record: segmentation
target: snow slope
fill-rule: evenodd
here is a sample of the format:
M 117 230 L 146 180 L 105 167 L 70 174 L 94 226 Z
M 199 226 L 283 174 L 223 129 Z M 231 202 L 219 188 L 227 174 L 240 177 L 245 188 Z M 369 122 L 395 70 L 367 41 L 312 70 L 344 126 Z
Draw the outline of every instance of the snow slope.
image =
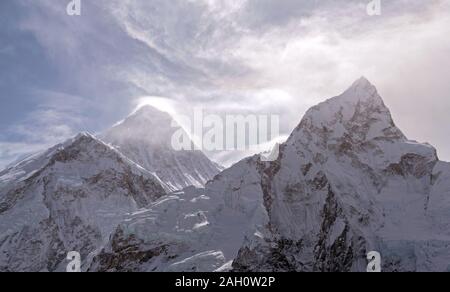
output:
M 147 206 L 153 201 L 166 194 L 160 181 L 150 173 L 129 160 L 114 149 L 88 134 L 81 134 L 74 138 L 45 152 L 26 159 L 0 173 L 0 271 L 64 271 L 67 264 L 65 259 L 69 251 L 79 251 L 84 259 L 88 259 L 89 255 L 106 243 L 119 222 L 123 221 L 130 213 Z
M 90 271 L 212 271 L 216 270 L 255 271 L 365 271 L 367 265 L 366 254 L 373 250 L 381 252 L 384 271 L 449 271 L 450 250 L 450 164 L 439 161 L 435 150 L 432 146 L 408 140 L 395 125 L 388 109 L 372 84 L 362 77 L 341 95 L 328 100 L 310 109 L 285 144 L 281 145 L 278 159 L 273 162 L 262 162 L 258 156 L 248 158 L 219 174 L 201 190 L 190 188 L 154 203 L 147 209 L 122 222 L 107 245 L 93 260 Z
M 189 186 L 203 187 L 207 181 L 212 179 L 221 169 L 218 165 L 209 160 L 201 151 L 174 151 L 171 145 L 172 136 L 180 128 L 169 114 L 160 111 L 150 106 L 144 106 L 120 123 L 107 131 L 102 135 L 102 139 L 115 147 L 122 153 L 134 161 L 160 178 L 168 187 L 168 191 L 177 191 Z

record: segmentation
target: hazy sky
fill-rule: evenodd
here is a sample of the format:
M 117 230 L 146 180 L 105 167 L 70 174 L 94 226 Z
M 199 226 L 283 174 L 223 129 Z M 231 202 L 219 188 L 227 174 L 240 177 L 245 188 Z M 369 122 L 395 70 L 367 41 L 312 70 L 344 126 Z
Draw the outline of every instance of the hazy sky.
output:
M 98 132 L 124 117 L 142 101 L 171 100 L 173 107 L 179 114 L 201 105 L 212 112 L 223 113 L 251 112 L 281 114 L 282 134 L 289 134 L 309 107 L 346 89 L 356 79 L 364 75 L 376 85 L 392 113 L 397 124 L 410 139 L 427 142 L 437 147 L 440 158 L 450 161 L 450 0 L 382 0 L 382 16 L 370 16 L 366 12 L 368 0 L 82 0 L 82 16 L 68 16 L 65 9 L 70 0 L 0 0 L 0 167 L 23 155 L 57 143 L 83 130 Z M 225 164 L 238 158 L 235 153 L 225 153 L 214 158 Z M 153 100 L 148 96 L 165 97 Z

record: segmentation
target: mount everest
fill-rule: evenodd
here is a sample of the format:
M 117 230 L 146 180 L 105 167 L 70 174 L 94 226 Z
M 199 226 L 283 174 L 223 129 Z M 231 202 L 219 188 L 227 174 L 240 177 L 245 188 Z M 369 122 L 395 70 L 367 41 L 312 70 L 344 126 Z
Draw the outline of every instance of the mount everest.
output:
M 146 169 L 152 172 L 164 182 L 168 191 L 177 191 L 189 186 L 202 187 L 219 172 L 222 168 L 208 159 L 201 151 L 174 151 L 171 145 L 171 138 L 179 127 L 169 114 L 160 111 L 150 106 L 144 106 L 130 116 L 101 135 L 102 140 L 111 144 L 122 153 Z
M 155 125 L 170 125 L 171 117 L 147 106 L 97 138 L 84 134 L 0 172 L 0 271 L 60 271 L 65 269 L 66 253 L 75 249 L 83 255 L 83 271 L 366 271 L 368 251 L 376 250 L 382 254 L 382 271 L 450 271 L 450 164 L 439 160 L 433 146 L 408 140 L 395 125 L 389 111 L 373 85 L 362 77 L 345 92 L 310 109 L 285 144 L 281 144 L 278 160 L 271 162 L 262 162 L 259 156 L 250 157 L 219 173 L 220 169 L 200 152 L 175 153 L 169 149 L 170 128 Z

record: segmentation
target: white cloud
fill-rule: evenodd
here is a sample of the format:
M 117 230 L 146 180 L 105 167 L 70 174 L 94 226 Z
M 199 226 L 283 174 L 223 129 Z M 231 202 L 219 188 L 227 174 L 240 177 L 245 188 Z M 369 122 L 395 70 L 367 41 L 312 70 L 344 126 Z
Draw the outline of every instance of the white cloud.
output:
M 313 5 L 297 13 L 298 1 L 241 1 L 240 9 L 218 15 L 211 8 L 204 13 L 194 12 L 207 18 L 188 18 L 194 28 L 203 27 L 200 31 L 193 29 L 201 35 L 208 29 L 208 33 L 194 41 L 171 33 L 177 25 L 171 17 L 162 20 L 170 29 L 166 32 L 163 44 L 168 44 L 165 56 L 172 53 L 186 64 L 197 66 L 205 55 L 210 60 L 217 60 L 217 64 L 229 64 L 241 68 L 241 74 L 229 74 L 214 67 L 202 66 L 195 68 L 209 77 L 208 82 L 197 82 L 187 86 L 170 81 L 172 96 L 190 104 L 200 103 L 205 104 L 213 111 L 226 112 L 241 110 L 265 111 L 268 105 L 282 114 L 285 135 L 290 132 L 307 108 L 346 89 L 356 78 L 365 75 L 378 86 L 398 123 L 411 139 L 426 140 L 438 146 L 442 157 L 450 160 L 446 125 L 450 125 L 450 101 L 448 97 L 450 86 L 447 81 L 450 65 L 450 45 L 446 36 L 450 35 L 449 1 L 394 1 L 383 4 L 383 15 L 377 18 L 369 17 L 365 12 L 366 1 L 354 1 L 346 2 L 326 1 L 323 6 Z M 260 21 L 265 20 L 264 29 L 249 27 L 251 17 Z M 273 10 L 278 7 L 291 9 L 282 10 L 290 16 L 281 16 Z M 220 6 L 221 1 L 209 1 L 209 7 Z M 153 83 L 151 79 L 139 84 L 144 88 Z M 137 23 L 144 26 L 151 18 L 144 17 L 145 21 Z M 289 17 L 284 21 L 275 21 L 277 17 Z M 415 126 L 418 116 L 421 120 L 421 126 Z M 258 5 L 256 10 L 244 9 Z M 144 29 L 142 36 L 148 36 Z M 191 30 L 186 36 L 193 35 Z
M 6 167 L 11 163 L 17 159 L 23 158 L 28 155 L 35 153 L 47 147 L 47 145 L 43 144 L 18 143 L 17 143 L 0 142 L 0 170 L 2 170 Z
M 450 123 L 450 85 L 448 79 L 450 68 L 450 44 L 447 39 L 450 34 L 450 2 L 443 0 L 401 0 L 383 1 L 382 16 L 370 18 L 366 13 L 367 0 L 336 1 L 256 0 L 229 1 L 225 0 L 102 0 L 83 3 L 84 14 L 82 18 L 69 18 L 50 0 L 33 4 L 33 12 L 23 27 L 33 32 L 41 43 L 71 76 L 66 76 L 71 85 L 95 93 L 89 100 L 108 108 L 110 115 L 120 116 L 125 108 L 134 108 L 142 95 L 165 96 L 175 101 L 175 109 L 181 113 L 199 105 L 219 114 L 242 112 L 267 113 L 274 112 L 281 115 L 282 134 L 287 135 L 297 124 L 307 108 L 346 89 L 357 78 L 364 75 L 377 85 L 398 124 L 410 138 L 429 142 L 438 147 L 441 157 L 450 160 L 448 131 Z M 84 118 L 83 113 L 65 113 L 67 118 L 74 117 L 68 124 L 68 128 L 56 127 L 48 130 L 55 137 L 62 136 L 83 124 L 76 118 Z M 108 94 L 111 79 L 133 88 L 122 92 L 127 97 L 118 101 Z M 58 113 L 44 110 L 36 113 L 25 125 L 42 115 L 49 124 L 58 123 Z M 224 153 L 224 160 L 229 161 L 234 154 Z
M 58 92 L 38 90 L 34 92 L 34 96 L 40 100 L 40 105 L 35 109 L 27 114 L 22 120 L 7 128 L 5 130 L 0 137 L 0 168 L 18 158 L 29 155 L 62 142 L 67 139 L 77 134 L 80 129 L 85 129 L 90 121 L 89 117 L 84 115 L 86 109 L 95 106 L 91 102 L 80 97 Z M 5 134 L 13 135 L 14 139 L 5 140 Z

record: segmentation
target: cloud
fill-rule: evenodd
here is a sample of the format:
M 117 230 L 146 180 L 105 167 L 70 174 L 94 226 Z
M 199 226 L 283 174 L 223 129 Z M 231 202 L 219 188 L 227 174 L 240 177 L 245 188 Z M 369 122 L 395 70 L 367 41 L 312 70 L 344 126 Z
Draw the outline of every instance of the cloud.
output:
M 64 93 L 44 90 L 36 90 L 32 96 L 39 99 L 39 105 L 32 111 L 27 114 L 23 120 L 10 128 L 9 131 L 17 135 L 22 136 L 25 140 L 33 142 L 41 141 L 47 144 L 57 142 L 76 134 L 75 129 L 81 128 L 90 122 L 90 117 L 85 115 L 87 109 L 91 110 L 97 107 L 88 99 Z
M 91 111 L 94 106 L 90 101 L 80 97 L 58 92 L 40 90 L 36 90 L 32 95 L 39 100 L 39 105 L 33 110 L 27 113 L 23 119 L 4 129 L 0 136 L 0 168 L 4 166 L 15 159 L 29 155 L 59 143 L 77 134 L 78 129 L 86 128 L 88 124 L 93 121 L 85 113 L 89 108 Z
M 98 131 L 126 115 L 146 96 L 161 96 L 173 101 L 172 106 L 182 115 L 200 106 L 220 115 L 228 113 L 275 113 L 281 116 L 281 134 L 288 135 L 309 107 L 344 90 L 357 78 L 364 75 L 377 85 L 398 124 L 410 138 L 429 142 L 437 147 L 442 158 L 450 160 L 448 131 L 450 102 L 448 76 L 450 68 L 450 44 L 447 40 L 450 30 L 450 2 L 442 0 L 404 0 L 382 1 L 382 16 L 371 17 L 366 14 L 366 6 L 370 0 L 322 1 L 308 0 L 244 0 L 238 1 L 216 0 L 83 0 L 82 17 L 68 17 L 65 13 L 65 1 L 47 0 L 36 1 L 20 0 L 24 17 L 18 18 L 20 30 L 31 33 L 45 52 L 51 67 L 60 74 L 51 84 L 23 84 L 41 99 L 45 92 L 63 92 L 68 95 L 63 99 L 55 98 L 44 106 L 35 105 L 18 121 L 8 127 L 8 138 L 14 131 L 25 140 L 37 142 L 46 133 L 54 140 L 80 130 Z M 236 153 L 223 153 L 215 157 L 221 162 L 240 158 Z
M 32 153 L 38 152 L 47 146 L 44 144 L 17 143 L 0 142 L 0 168 L 1 170 L 5 168 L 12 162 L 18 159 L 24 158 Z

